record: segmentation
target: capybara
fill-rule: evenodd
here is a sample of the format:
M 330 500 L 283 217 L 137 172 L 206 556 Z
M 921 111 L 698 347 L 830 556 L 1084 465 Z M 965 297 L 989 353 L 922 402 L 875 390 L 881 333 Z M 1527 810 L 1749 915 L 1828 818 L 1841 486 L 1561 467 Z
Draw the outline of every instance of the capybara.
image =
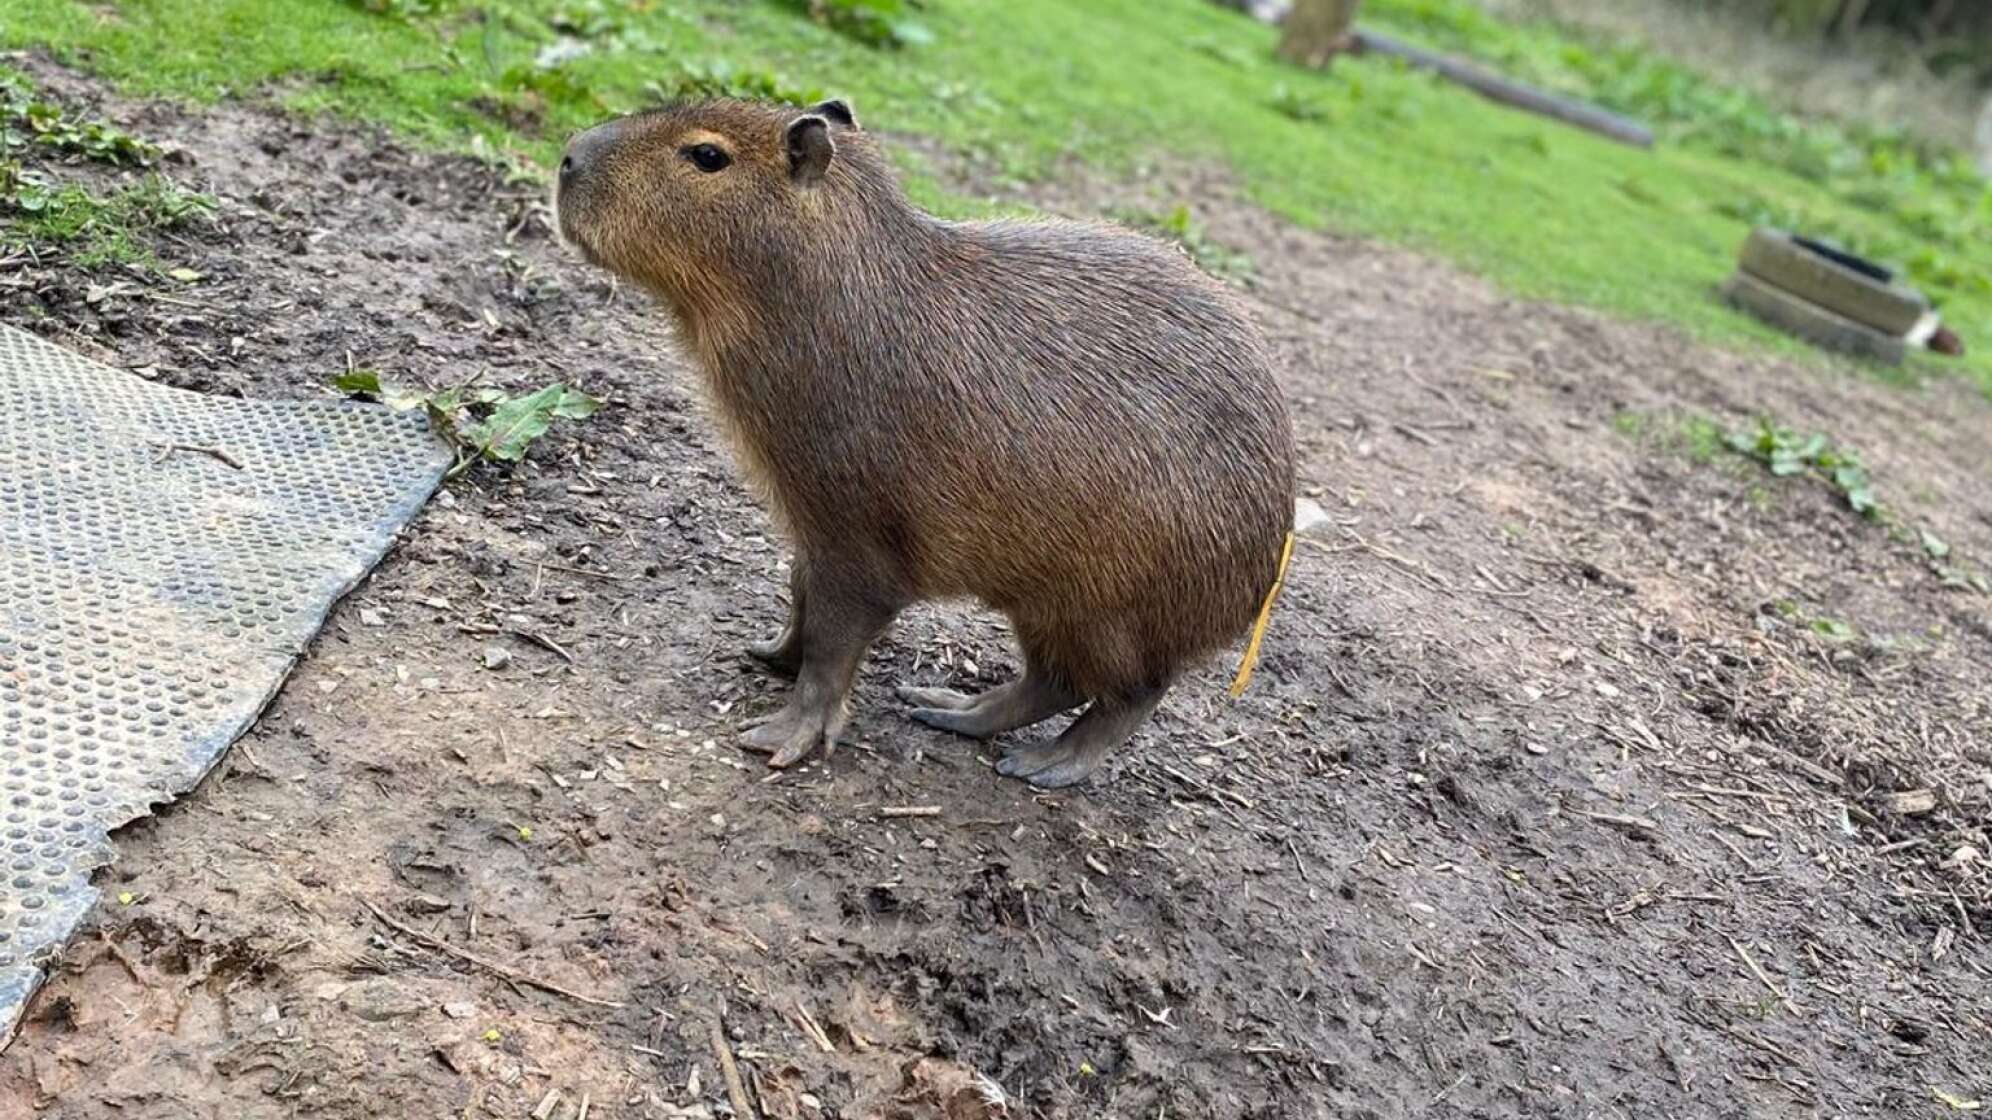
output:
M 885 153 L 840 100 L 808 108 L 714 99 L 613 119 L 573 137 L 560 166 L 555 198 L 560 232 L 589 260 L 648 289 L 667 306 L 749 480 L 795 548 L 788 626 L 749 653 L 796 680 L 786 707 L 745 735 L 780 768 L 836 743 L 861 658 L 899 611 L 916 601 L 973 597 L 1008 616 L 1022 650 L 1023 674 L 975 697 L 935 688 L 900 688 L 918 721 L 985 738 L 1086 706 L 1057 739 L 1014 746 L 996 769 L 1045 788 L 1081 782 L 1146 720 L 1183 670 L 1242 636 L 1275 586 L 1295 508 L 1292 427 L 1262 340 L 1235 297 L 1172 245 L 1111 225 L 1050 220 L 946 221 L 915 208 L 898 186 Z

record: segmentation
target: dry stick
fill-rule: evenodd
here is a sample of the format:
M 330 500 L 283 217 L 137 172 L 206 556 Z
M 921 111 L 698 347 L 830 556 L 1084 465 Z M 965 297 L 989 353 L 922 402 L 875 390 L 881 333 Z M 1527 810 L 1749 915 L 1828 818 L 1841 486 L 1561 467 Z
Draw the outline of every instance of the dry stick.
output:
M 506 632 L 514 636 L 532 643 L 557 655 L 567 663 L 572 664 L 576 661 L 572 654 L 550 639 L 540 634 L 520 629 L 513 629 Z
M 369 900 L 360 899 L 363 905 L 383 924 L 432 948 L 469 963 L 510 981 L 530 986 L 592 1006 L 615 1009 L 624 1007 L 624 1003 L 600 999 L 585 995 L 481 957 L 404 924 L 390 917 Z
M 629 577 L 556 564 L 542 562 L 537 566 L 550 570 L 573 575 L 613 582 L 627 582 Z
M 725 1039 L 723 1026 L 720 1021 L 715 1021 L 711 1031 L 711 1043 L 721 1070 L 735 1115 L 746 1120 L 758 1120 L 758 1115 L 749 1102 L 741 1076 L 730 1046 Z
M 1798 1010 L 1786 993 L 1776 984 L 1771 979 L 1749 952 L 1745 946 L 1735 939 L 1726 938 L 1752 974 L 1783 1004 L 1788 1011 L 1795 1015 L 1799 1014 Z
M 1648 818 L 1634 816 L 1600 813 L 1574 808 L 1569 808 L 1572 814 L 1638 833 L 1651 833 L 1658 830 L 1658 823 Z
M 882 818 L 919 818 L 939 816 L 942 812 L 942 807 L 937 805 L 924 806 L 881 807 L 876 814 Z
M 796 1010 L 806 1031 L 821 1051 L 825 1053 L 835 1053 L 836 1049 L 824 1030 L 808 1009 L 801 999 L 797 998 L 795 1002 Z

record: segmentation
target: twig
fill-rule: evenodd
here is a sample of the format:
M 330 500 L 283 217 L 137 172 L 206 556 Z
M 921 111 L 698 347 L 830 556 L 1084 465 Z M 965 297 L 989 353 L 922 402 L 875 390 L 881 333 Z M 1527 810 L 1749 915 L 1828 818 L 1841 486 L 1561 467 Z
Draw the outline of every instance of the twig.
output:
M 795 1007 L 806 1033 L 810 1036 L 820 1050 L 825 1053 L 835 1053 L 836 1049 L 826 1033 L 799 997 L 795 1002 Z
M 551 563 L 542 562 L 538 566 L 550 570 L 568 574 L 614 582 L 627 582 L 629 577 L 617 575 Z
M 1800 1013 L 1789 997 L 1778 985 L 1774 983 L 1742 943 L 1733 938 L 1726 938 L 1752 974 L 1795 1016 Z
M 935 817 L 941 815 L 943 807 L 936 805 L 929 806 L 915 806 L 883 807 L 878 810 L 877 815 L 882 818 L 916 818 Z
M 537 633 L 519 629 L 511 629 L 508 633 L 539 646 L 557 655 L 570 665 L 576 662 L 572 654 L 550 639 Z
M 1642 817 L 1599 813 L 1572 808 L 1567 810 L 1574 814 L 1622 829 L 1639 833 L 1649 833 L 1657 831 L 1659 827 L 1655 821 Z
M 101 929 L 97 932 L 101 941 L 134 982 L 144 987 L 151 988 L 150 984 L 141 977 L 134 962 L 117 941 L 111 937 L 109 933 Z
M 159 455 L 154 461 L 155 465 L 164 462 L 177 452 L 205 455 L 213 458 L 232 469 L 239 471 L 244 469 L 243 464 L 222 448 L 211 446 L 176 443 L 154 444 L 161 450 Z
M 716 1020 L 711 1031 L 711 1044 L 720 1067 L 735 1116 L 744 1120 L 758 1120 L 759 1115 L 749 1101 L 732 1050 L 725 1038 L 722 1022 Z
M 481 957 L 404 924 L 390 917 L 369 900 L 361 899 L 362 905 L 383 924 L 419 942 L 513 982 L 527 985 L 589 1005 L 614 1009 L 626 1006 L 620 1002 L 605 1000 L 585 995 Z
M 1405 436 L 1425 445 L 1430 446 L 1436 445 L 1436 440 L 1417 428 L 1403 422 L 1393 422 L 1392 427 L 1397 431 Z

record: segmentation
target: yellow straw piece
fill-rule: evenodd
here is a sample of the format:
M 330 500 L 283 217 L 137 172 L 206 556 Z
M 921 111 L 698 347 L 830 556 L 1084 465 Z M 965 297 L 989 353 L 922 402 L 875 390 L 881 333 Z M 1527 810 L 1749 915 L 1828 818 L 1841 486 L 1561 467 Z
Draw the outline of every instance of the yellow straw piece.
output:
M 1242 696 L 1249 684 L 1259 657 L 1262 640 L 1269 625 L 1271 610 L 1283 586 L 1294 543 L 1294 534 L 1290 531 L 1286 536 L 1275 582 L 1265 598 L 1246 649 L 1241 666 L 1230 688 L 1230 694 L 1234 699 Z

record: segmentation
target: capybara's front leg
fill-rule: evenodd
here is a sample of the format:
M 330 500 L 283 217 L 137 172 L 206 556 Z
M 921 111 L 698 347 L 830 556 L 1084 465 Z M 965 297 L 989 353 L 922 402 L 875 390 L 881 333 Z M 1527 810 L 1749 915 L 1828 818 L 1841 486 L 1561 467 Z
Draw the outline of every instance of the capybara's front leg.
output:
M 771 753 L 769 766 L 780 769 L 792 765 L 821 747 L 827 758 L 848 717 L 847 701 L 858 668 L 868 648 L 902 608 L 904 600 L 879 587 L 876 578 L 834 562 L 812 560 L 803 581 L 803 600 L 808 606 L 799 619 L 800 664 L 789 703 L 778 713 L 748 731 L 744 741 L 750 749 Z

